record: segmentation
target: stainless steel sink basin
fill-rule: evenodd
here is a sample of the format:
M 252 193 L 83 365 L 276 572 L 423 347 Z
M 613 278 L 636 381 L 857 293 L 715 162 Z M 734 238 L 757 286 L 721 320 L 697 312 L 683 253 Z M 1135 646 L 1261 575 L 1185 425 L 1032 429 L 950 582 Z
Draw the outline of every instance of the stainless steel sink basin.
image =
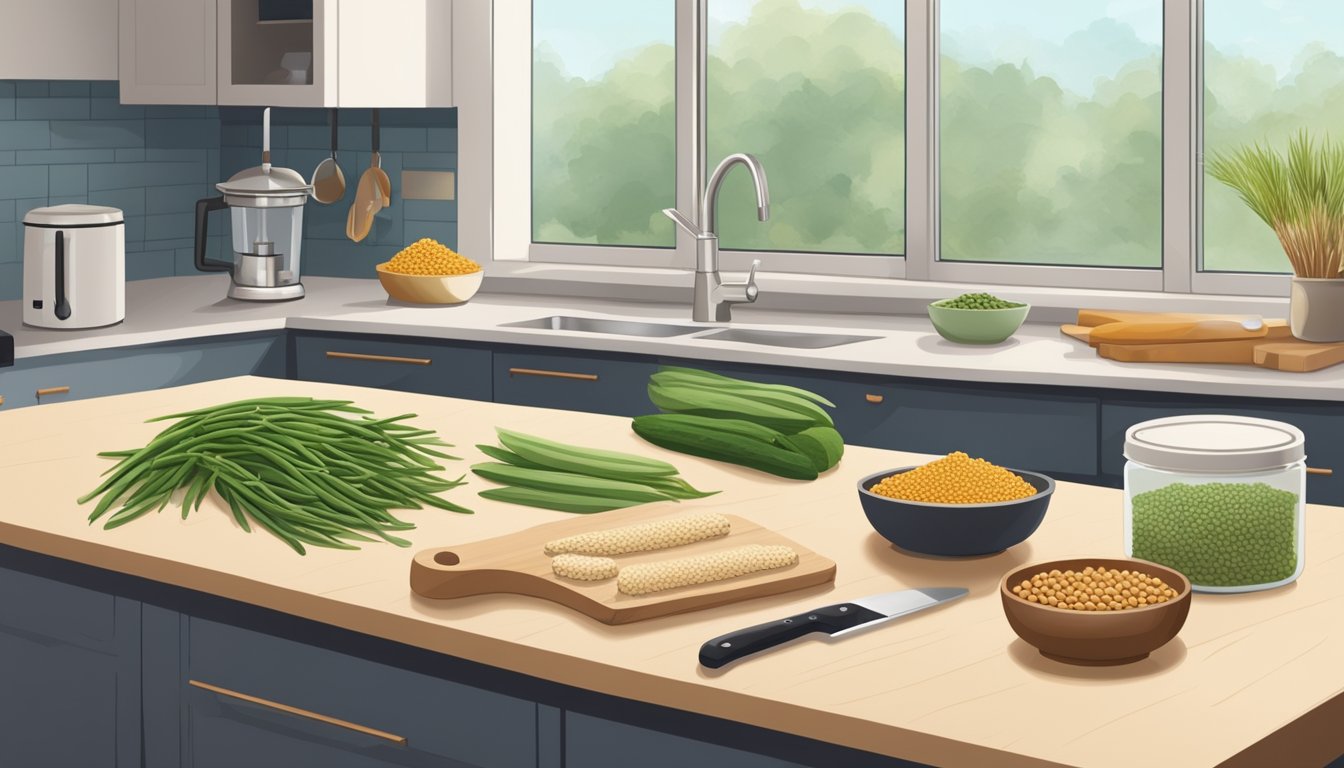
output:
M 615 334 L 646 337 L 669 337 L 689 334 L 704 330 L 703 327 L 621 320 L 556 315 L 530 320 L 501 324 L 506 327 L 513 327 Z
M 819 334 L 737 328 L 728 328 L 699 336 L 696 338 L 723 341 L 731 341 L 774 346 L 810 349 L 830 347 L 876 339 L 881 337 L 838 334 Z

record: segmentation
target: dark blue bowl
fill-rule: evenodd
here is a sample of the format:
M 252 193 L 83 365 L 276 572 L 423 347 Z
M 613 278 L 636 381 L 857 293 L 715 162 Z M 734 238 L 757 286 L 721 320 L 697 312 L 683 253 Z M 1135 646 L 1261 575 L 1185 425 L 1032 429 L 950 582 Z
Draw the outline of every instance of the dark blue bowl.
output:
M 1035 495 L 1014 501 L 979 504 L 940 504 L 893 499 L 873 493 L 869 489 L 885 478 L 917 468 L 912 466 L 877 472 L 858 481 L 858 492 L 863 509 L 870 523 L 879 534 L 902 549 L 921 554 L 954 557 L 976 556 L 997 553 L 1024 541 L 1037 530 L 1044 517 L 1055 487 L 1054 481 L 1045 475 L 1019 470 L 1009 470 L 1019 475 L 1039 491 Z

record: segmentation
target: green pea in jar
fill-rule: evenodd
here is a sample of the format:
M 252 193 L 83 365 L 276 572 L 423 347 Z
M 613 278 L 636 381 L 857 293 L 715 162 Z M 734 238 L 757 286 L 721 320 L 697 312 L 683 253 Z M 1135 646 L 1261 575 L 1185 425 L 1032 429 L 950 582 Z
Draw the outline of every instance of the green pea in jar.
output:
M 1198 592 L 1242 592 L 1269 589 L 1293 582 L 1302 573 L 1304 562 L 1303 526 L 1306 470 L 1303 432 L 1291 425 L 1277 421 L 1230 415 L 1190 415 L 1150 420 L 1128 428 L 1125 441 L 1125 554 L 1159 563 L 1184 573 Z

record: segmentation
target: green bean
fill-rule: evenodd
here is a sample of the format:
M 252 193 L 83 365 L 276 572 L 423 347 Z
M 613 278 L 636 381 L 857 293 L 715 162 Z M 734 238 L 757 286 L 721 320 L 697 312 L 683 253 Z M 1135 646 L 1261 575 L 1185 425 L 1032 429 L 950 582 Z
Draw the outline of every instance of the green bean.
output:
M 411 543 L 391 533 L 416 527 L 392 515 L 390 509 L 433 507 L 463 513 L 471 511 L 435 495 L 462 484 L 462 478 L 450 480 L 431 474 L 444 468 L 432 458 L 455 459 L 435 447 L 452 447 L 429 430 L 406 423 L 414 413 L 379 419 L 348 401 L 281 397 L 246 400 L 153 419 L 180 419 L 137 450 L 107 451 L 100 455 L 118 460 L 95 490 L 79 500 L 83 504 L 101 495 L 90 518 L 90 523 L 117 507 L 103 527 L 117 527 L 171 503 L 179 488 L 184 519 L 213 490 L 246 533 L 252 530 L 249 519 L 303 554 L 306 545 L 354 549 L 350 541 L 371 542 L 378 538 L 403 547 Z

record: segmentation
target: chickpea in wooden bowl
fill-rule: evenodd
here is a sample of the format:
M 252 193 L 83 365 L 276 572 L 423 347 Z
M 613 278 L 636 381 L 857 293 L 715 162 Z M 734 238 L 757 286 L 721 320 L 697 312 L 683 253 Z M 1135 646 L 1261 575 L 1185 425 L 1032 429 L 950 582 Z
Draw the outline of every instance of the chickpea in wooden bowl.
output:
M 406 302 L 424 304 L 455 304 L 467 301 L 480 289 L 484 274 L 480 264 L 453 251 L 442 244 L 429 238 L 422 238 L 396 254 L 390 261 L 377 265 L 376 269 L 380 282 L 391 298 Z

